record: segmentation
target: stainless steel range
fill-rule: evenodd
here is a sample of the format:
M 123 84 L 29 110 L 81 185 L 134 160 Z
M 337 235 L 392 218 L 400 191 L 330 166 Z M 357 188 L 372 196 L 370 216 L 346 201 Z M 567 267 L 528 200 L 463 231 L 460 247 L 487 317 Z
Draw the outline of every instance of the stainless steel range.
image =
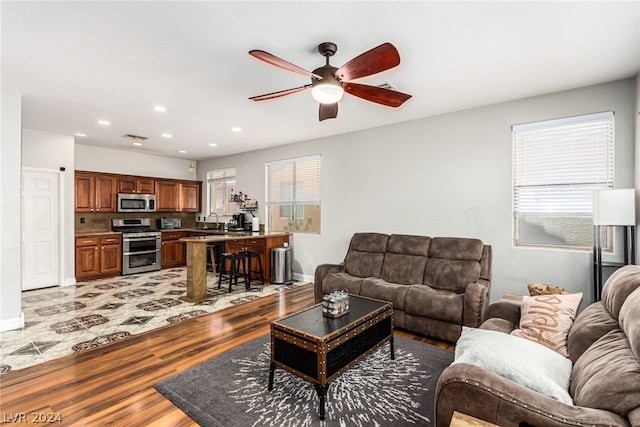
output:
M 122 232 L 122 240 L 123 244 L 122 253 L 123 254 L 122 271 L 122 275 L 161 270 L 161 232 L 157 231 L 151 230 L 151 220 L 148 218 L 137 218 L 115 219 L 111 219 L 112 231 Z

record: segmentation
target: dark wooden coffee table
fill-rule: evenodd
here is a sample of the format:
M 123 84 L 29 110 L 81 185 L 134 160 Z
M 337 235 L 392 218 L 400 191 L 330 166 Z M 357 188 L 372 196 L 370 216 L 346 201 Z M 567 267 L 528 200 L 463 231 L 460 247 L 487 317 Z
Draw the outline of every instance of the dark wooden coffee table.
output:
M 390 342 L 390 357 L 394 360 L 392 304 L 388 302 L 350 295 L 350 312 L 338 318 L 325 317 L 322 313 L 322 303 L 271 323 L 271 358 L 268 389 L 272 391 L 275 368 L 280 367 L 314 384 L 320 400 L 319 407 L 319 416 L 322 421 L 325 417 L 325 399 L 330 382 L 385 343 Z

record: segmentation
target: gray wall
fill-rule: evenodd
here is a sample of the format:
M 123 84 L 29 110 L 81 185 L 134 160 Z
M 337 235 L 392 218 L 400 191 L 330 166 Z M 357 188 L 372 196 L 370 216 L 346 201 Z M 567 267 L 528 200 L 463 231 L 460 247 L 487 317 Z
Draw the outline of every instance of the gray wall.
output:
M 18 328 L 22 326 L 21 298 L 21 191 L 20 183 L 21 151 L 21 97 L 19 93 L 2 91 L 0 116 L 1 130 L 0 155 L 0 198 L 2 205 L 0 212 L 0 239 L 1 245 L 0 268 L 0 331 Z
M 622 188 L 634 186 L 635 90 L 635 78 L 620 81 L 443 115 L 395 125 L 199 162 L 198 177 L 203 180 L 207 170 L 231 167 L 237 168 L 237 191 L 246 192 L 264 206 L 265 179 L 264 164 L 269 161 L 316 154 L 322 155 L 322 231 L 320 235 L 294 234 L 293 241 L 296 273 L 311 278 L 317 264 L 340 262 L 345 255 L 351 235 L 359 231 L 371 231 L 442 236 L 476 237 L 493 246 L 494 252 L 492 300 L 499 299 L 504 291 L 526 293 L 526 284 L 533 282 L 551 283 L 575 291 L 585 291 L 585 301 L 591 301 L 591 251 L 514 248 L 512 242 L 512 192 L 511 125 L 614 109 L 616 117 L 616 187 Z M 260 209 L 259 216 L 264 223 L 264 209 Z

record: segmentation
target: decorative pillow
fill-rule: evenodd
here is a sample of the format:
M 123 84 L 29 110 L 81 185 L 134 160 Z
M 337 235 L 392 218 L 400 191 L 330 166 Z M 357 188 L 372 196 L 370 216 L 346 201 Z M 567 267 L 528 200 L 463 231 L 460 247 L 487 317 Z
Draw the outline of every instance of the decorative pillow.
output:
M 504 333 L 495 331 L 463 327 L 462 335 L 456 343 L 455 358 L 454 363 L 468 363 L 483 368 L 535 391 L 569 405 L 573 405 L 573 401 L 568 391 L 570 382 L 572 367 L 571 361 L 546 347 L 531 341 Z
M 521 307 L 521 315 L 519 328 L 511 332 L 512 335 L 540 343 L 564 356 L 568 357 L 567 341 L 568 333 L 574 321 L 579 306 L 583 297 L 583 293 L 569 294 L 538 295 L 534 297 L 524 296 Z

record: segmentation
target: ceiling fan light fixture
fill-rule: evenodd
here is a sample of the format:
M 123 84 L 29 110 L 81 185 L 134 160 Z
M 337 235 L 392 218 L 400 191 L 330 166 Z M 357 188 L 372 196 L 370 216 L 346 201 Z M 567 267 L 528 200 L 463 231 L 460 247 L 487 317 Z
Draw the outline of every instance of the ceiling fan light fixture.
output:
M 342 86 L 329 83 L 320 83 L 313 86 L 312 91 L 311 91 L 313 99 L 317 102 L 323 104 L 332 104 L 336 103 L 341 100 L 344 93 Z

